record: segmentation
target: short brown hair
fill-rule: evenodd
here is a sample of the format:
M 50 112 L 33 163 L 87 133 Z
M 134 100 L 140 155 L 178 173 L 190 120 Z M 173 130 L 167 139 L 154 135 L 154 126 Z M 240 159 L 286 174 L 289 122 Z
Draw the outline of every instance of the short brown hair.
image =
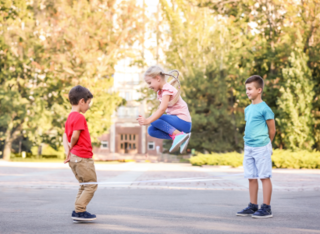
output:
M 256 88 L 262 88 L 263 91 L 264 85 L 264 81 L 262 77 L 258 75 L 254 75 L 250 77 L 246 80 L 245 84 L 248 84 L 254 82 L 257 84 Z
M 79 85 L 72 88 L 69 93 L 69 100 L 72 106 L 73 105 L 78 105 L 79 101 L 83 98 L 86 103 L 90 98 L 91 100 L 93 97 L 92 93 L 86 88 L 82 86 Z

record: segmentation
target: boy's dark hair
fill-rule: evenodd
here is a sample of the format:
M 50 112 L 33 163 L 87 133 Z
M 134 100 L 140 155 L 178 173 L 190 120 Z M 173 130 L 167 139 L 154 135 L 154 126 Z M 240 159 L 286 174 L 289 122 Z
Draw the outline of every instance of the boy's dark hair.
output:
M 257 84 L 256 87 L 257 88 L 262 88 L 263 91 L 264 85 L 264 81 L 261 76 L 257 75 L 254 75 L 250 77 L 246 80 L 245 84 L 248 84 L 254 82 Z
M 86 88 L 82 86 L 79 85 L 72 88 L 69 93 L 69 100 L 72 106 L 73 105 L 78 105 L 79 101 L 83 98 L 86 103 L 90 98 L 91 100 L 93 97 L 92 93 Z

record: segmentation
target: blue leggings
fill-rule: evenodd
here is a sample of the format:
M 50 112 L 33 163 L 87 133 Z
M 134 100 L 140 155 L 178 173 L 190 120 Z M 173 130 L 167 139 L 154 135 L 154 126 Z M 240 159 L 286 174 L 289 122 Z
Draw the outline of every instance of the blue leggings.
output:
M 173 135 L 171 134 L 176 130 L 182 131 L 183 132 L 188 133 L 191 131 L 192 123 L 190 122 L 185 121 L 174 115 L 162 115 L 160 118 L 151 123 L 151 125 L 148 129 L 148 134 L 153 137 L 161 139 L 167 139 L 171 140 L 172 139 L 169 135 L 169 134 Z

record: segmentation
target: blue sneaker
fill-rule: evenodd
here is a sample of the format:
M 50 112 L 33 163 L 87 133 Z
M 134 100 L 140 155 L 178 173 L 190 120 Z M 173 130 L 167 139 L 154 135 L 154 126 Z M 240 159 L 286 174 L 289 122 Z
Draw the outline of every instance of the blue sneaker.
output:
M 74 211 L 72 213 L 72 219 L 78 221 L 91 221 L 96 219 L 96 215 L 92 214 L 91 214 L 88 212 L 87 211 L 83 212 L 78 212 L 78 213 Z
M 184 153 L 186 151 L 189 141 L 191 137 L 191 133 L 188 133 L 189 136 L 187 140 L 182 143 L 180 147 L 180 154 Z
M 271 209 L 271 206 L 269 205 L 263 204 L 259 210 L 255 212 L 252 216 L 252 218 L 262 219 L 267 218 L 271 218 L 273 217 Z
M 184 133 L 176 136 L 175 137 L 175 138 L 173 142 L 172 146 L 169 151 L 171 154 L 171 152 L 175 152 L 186 139 L 188 139 L 189 135 Z
M 250 203 L 249 203 L 247 208 L 246 208 L 241 211 L 236 213 L 237 216 L 249 216 L 253 215 L 257 210 L 258 212 L 258 205 Z

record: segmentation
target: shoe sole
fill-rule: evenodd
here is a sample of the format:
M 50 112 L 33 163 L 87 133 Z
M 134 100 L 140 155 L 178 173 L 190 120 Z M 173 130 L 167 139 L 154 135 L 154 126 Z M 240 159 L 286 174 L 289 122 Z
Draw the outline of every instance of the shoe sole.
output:
M 88 223 L 92 221 L 83 221 L 77 220 L 73 220 L 73 223 Z
M 273 215 L 261 216 L 253 216 L 252 214 L 252 218 L 258 219 L 262 219 L 271 218 L 273 217 Z
M 242 216 L 243 217 L 252 216 L 252 214 L 240 214 L 236 213 L 236 216 Z
M 191 137 L 191 133 L 188 133 L 189 136 L 185 143 L 184 148 L 180 149 L 180 154 L 184 153 L 186 150 Z
M 174 147 L 175 148 L 171 148 L 169 152 L 172 153 L 170 152 L 175 152 L 177 149 L 178 151 L 178 149 L 183 142 L 184 141 L 190 136 L 187 134 L 186 135 L 186 136 L 179 141 Z
M 80 222 L 83 221 L 92 221 L 97 219 L 95 218 L 89 218 L 91 219 L 87 218 L 78 218 L 72 217 L 73 221 L 79 222 L 80 220 Z

